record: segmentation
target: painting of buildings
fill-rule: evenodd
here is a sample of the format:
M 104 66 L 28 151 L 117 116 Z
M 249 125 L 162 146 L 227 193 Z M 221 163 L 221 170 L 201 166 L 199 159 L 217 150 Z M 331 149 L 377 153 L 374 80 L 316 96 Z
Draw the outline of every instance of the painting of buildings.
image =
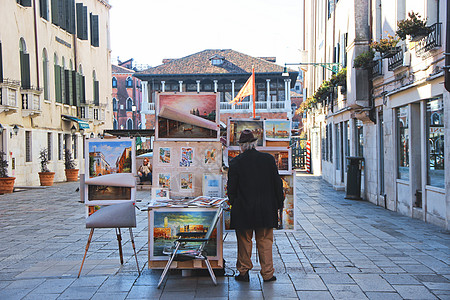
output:
M 91 200 L 126 200 L 131 199 L 131 187 L 106 186 L 102 185 L 88 185 L 88 198 L 91 202 Z
M 132 152 L 133 140 L 115 140 L 107 141 L 109 140 L 87 139 L 89 154 L 89 171 L 90 177 L 94 177 L 104 175 L 116 173 L 132 173 Z
M 251 130 L 253 134 L 257 139 L 257 146 L 263 146 L 263 121 L 257 120 L 247 120 L 229 119 L 229 146 L 239 146 L 238 141 L 242 131 L 246 129 Z
M 283 141 L 289 141 L 290 135 L 291 126 L 291 122 L 287 120 L 265 120 L 264 123 L 264 130 L 265 138 L 266 140 Z

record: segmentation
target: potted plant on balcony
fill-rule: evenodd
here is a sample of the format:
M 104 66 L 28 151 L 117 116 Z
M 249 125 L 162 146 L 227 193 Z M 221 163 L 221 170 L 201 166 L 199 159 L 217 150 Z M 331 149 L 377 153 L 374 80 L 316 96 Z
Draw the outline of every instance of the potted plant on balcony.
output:
M 357 56 L 355 58 L 353 61 L 353 67 L 357 69 L 370 69 L 372 66 L 373 68 L 374 63 L 373 58 L 374 60 L 374 52 L 371 48 L 370 50 L 363 52 Z
M 41 150 L 39 155 L 41 167 L 41 172 L 37 173 L 39 174 L 40 184 L 42 186 L 51 186 L 53 185 L 55 172 L 50 172 L 50 171 L 47 166 L 49 162 L 48 159 L 48 150 L 45 148 L 41 149 Z
M 6 157 L 5 159 L 6 153 L 2 151 L 0 151 L 0 194 L 8 193 L 12 193 L 14 188 L 14 185 L 15 177 L 9 177 L 7 174 L 8 163 Z
M 408 13 L 408 18 L 397 22 L 397 29 L 396 33 L 402 40 L 406 40 L 406 36 L 410 36 L 412 41 L 419 41 L 430 33 L 432 29 L 426 25 L 427 19 L 422 19 L 419 13 L 415 13 L 412 11 Z
M 72 154 L 70 150 L 68 149 L 66 149 L 64 154 L 65 162 L 65 168 L 66 180 L 69 181 L 77 181 L 78 179 L 78 173 L 79 169 L 76 169 L 76 164 L 73 158 L 72 159 Z
M 381 57 L 384 58 L 389 58 L 394 56 L 399 51 L 399 47 L 396 47 L 400 39 L 392 36 L 388 34 L 386 38 L 382 38 L 378 41 L 375 41 L 370 44 L 370 47 L 376 51 L 381 53 Z

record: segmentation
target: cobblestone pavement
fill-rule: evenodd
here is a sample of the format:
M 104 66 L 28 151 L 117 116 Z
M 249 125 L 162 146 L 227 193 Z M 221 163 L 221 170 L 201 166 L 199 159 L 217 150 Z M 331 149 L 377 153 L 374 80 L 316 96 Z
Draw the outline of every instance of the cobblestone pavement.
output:
M 228 276 L 218 277 L 218 287 L 213 286 L 208 276 L 182 277 L 179 271 L 172 271 L 163 288 L 159 290 L 155 288 L 161 271 L 147 269 L 147 215 L 144 211 L 137 214 L 138 226 L 134 231 L 142 275 L 138 275 L 129 238 L 123 233 L 124 265 L 120 265 L 114 229 L 96 229 L 81 277 L 76 279 L 89 232 L 84 225 L 84 206 L 79 202 L 78 183 L 59 183 L 49 188 L 28 190 L 0 196 L 0 299 L 210 299 L 450 299 L 450 233 L 432 225 L 400 215 L 363 201 L 344 200 L 344 192 L 334 191 L 331 186 L 318 177 L 302 174 L 296 176 L 298 196 L 296 210 L 299 229 L 290 233 L 276 232 L 274 244 L 274 262 L 278 281 L 264 284 L 256 266 L 250 273 L 250 283 L 241 283 Z M 224 246 L 224 256 L 230 269 L 234 269 L 236 255 L 235 234 L 227 234 Z M 150 195 L 149 191 L 138 191 L 137 198 L 140 206 L 144 206 Z

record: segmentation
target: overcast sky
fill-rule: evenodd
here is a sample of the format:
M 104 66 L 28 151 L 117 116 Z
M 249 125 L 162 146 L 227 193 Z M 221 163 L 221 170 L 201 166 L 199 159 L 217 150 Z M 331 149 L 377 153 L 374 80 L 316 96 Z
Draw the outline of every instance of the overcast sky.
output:
M 110 0 L 111 7 L 110 14 L 112 54 L 113 62 L 119 57 L 123 61 L 133 57 L 138 64 L 160 65 L 163 58 L 180 58 L 207 49 L 232 49 L 255 57 L 266 56 L 275 56 L 279 65 L 299 62 L 300 34 L 301 25 L 300 12 L 301 0 L 138 0 Z

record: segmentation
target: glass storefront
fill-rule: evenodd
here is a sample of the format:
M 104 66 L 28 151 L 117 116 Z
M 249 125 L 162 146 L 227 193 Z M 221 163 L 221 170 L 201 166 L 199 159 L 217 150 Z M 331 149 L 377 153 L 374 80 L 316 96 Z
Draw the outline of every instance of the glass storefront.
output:
M 398 136 L 397 142 L 398 164 L 398 179 L 409 180 L 409 115 L 408 106 L 404 106 L 397 109 L 397 118 Z
M 427 184 L 433 186 L 441 188 L 445 188 L 444 152 L 444 137 L 445 133 L 444 126 L 444 110 L 442 97 L 434 98 L 427 101 L 427 111 L 426 115 L 427 123 L 427 158 L 428 156 L 427 165 Z

